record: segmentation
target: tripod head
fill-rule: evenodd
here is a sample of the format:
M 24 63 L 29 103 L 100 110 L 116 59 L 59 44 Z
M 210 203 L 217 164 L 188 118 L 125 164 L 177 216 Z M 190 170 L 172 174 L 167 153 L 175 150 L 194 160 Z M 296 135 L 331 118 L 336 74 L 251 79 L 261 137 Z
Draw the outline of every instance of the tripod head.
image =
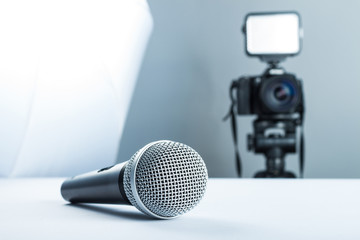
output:
M 296 135 L 297 119 L 268 119 L 258 118 L 253 122 L 254 134 L 249 134 L 247 140 L 248 146 L 248 150 L 260 154 L 264 154 L 266 158 L 266 170 L 256 173 L 255 177 L 275 178 L 279 177 L 284 178 L 295 178 L 295 174 L 285 171 L 285 155 L 289 153 L 296 153 Z

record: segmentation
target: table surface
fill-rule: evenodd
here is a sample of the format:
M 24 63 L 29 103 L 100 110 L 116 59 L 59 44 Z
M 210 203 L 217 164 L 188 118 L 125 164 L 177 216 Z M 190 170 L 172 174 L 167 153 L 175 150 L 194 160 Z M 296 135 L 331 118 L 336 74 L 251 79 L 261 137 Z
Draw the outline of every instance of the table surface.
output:
M 60 185 L 64 179 L 54 178 L 33 179 L 0 179 L 0 236 L 1 240 L 12 239 L 117 239 L 179 239 L 183 240 L 198 239 L 262 239 L 317 239 L 360 239 L 360 180 L 296 180 L 232 179 L 210 179 L 205 197 L 196 208 L 181 217 L 171 220 L 156 220 L 146 216 L 131 206 L 91 204 L 81 205 L 71 205 L 64 201 L 60 194 Z

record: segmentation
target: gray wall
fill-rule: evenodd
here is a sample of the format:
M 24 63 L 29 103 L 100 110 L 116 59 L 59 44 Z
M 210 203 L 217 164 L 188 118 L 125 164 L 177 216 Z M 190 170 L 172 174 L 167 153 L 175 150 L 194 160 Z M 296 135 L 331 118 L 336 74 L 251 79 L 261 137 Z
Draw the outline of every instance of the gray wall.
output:
M 244 52 L 244 40 L 240 30 L 245 14 L 251 11 L 264 11 L 295 10 L 301 13 L 305 34 L 303 50 L 299 56 L 287 60 L 283 65 L 287 71 L 294 73 L 304 80 L 306 103 L 306 163 L 305 176 L 315 178 L 360 177 L 360 46 L 360 29 L 359 1 L 302 1 L 258 0 L 254 1 L 216 0 L 148 0 L 154 19 L 154 31 L 147 50 L 119 149 L 119 161 L 127 160 L 135 151 L 150 141 L 161 139 L 170 139 L 186 143 L 196 149 L 203 157 L 207 164 L 211 177 L 236 177 L 233 148 L 229 122 L 222 122 L 222 118 L 229 109 L 228 88 L 231 80 L 241 75 L 254 75 L 262 73 L 266 65 L 255 58 L 247 58 Z M 251 117 L 238 118 L 241 150 L 245 177 L 250 177 L 257 171 L 264 167 L 264 157 L 246 151 L 246 134 L 251 131 Z M 298 171 L 297 157 L 293 155 L 287 158 L 287 169 Z

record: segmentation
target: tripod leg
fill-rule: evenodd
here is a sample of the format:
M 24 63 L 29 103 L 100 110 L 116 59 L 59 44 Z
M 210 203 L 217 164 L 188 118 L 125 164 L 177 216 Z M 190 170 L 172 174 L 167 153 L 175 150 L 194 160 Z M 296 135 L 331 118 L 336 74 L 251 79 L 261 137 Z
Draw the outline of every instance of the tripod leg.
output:
M 268 178 L 268 173 L 265 171 L 259 171 L 261 172 L 257 172 L 254 176 L 254 178 Z
M 284 172 L 282 177 L 285 178 L 296 178 L 296 175 L 294 173 L 290 172 Z

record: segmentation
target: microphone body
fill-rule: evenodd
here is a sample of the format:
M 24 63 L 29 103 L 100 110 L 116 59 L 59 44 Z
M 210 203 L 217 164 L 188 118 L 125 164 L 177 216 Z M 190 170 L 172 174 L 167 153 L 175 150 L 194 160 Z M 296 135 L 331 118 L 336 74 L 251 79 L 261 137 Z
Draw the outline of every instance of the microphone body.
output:
M 64 199 L 72 203 L 98 203 L 121 204 L 131 204 L 126 196 L 123 185 L 123 178 L 126 162 L 112 166 L 95 171 L 94 171 L 79 175 L 69 179 L 65 180 L 61 187 L 61 193 Z
M 206 165 L 200 155 L 192 148 L 184 144 L 166 140 L 162 140 L 147 144 L 133 155 L 130 160 L 116 165 L 76 176 L 64 181 L 61 187 L 61 193 L 64 199 L 72 203 L 99 203 L 122 204 L 132 205 L 144 213 L 156 218 L 167 219 L 174 218 L 190 210 L 197 205 L 202 198 L 205 192 L 208 177 Z

